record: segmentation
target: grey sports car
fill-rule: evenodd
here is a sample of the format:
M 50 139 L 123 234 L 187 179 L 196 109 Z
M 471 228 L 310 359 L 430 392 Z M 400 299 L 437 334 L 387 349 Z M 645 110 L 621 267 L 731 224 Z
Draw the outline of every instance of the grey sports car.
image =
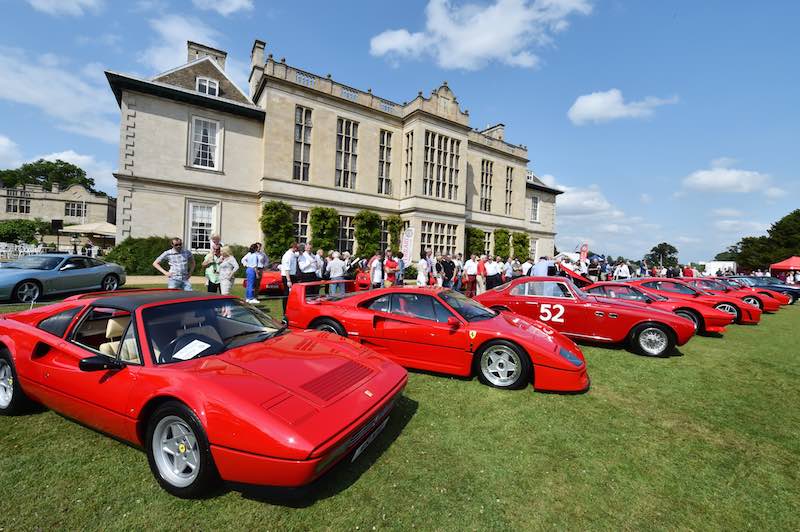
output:
M 64 254 L 41 254 L 21 257 L 15 261 L 4 263 L 0 266 L 0 300 L 11 300 L 25 302 L 32 302 L 46 295 L 102 289 L 111 292 L 126 283 L 125 270 L 119 265 L 80 255 Z

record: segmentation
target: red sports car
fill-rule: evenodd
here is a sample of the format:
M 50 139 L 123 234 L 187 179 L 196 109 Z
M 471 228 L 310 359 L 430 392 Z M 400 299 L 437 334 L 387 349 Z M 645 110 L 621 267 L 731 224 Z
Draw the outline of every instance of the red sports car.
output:
M 740 299 L 749 305 L 758 307 L 763 312 L 768 312 L 773 313 L 778 311 L 781 305 L 777 300 L 750 290 L 735 289 L 713 279 L 701 278 L 694 278 L 684 280 L 693 287 L 715 295 L 723 295 Z
M 668 278 L 638 278 L 626 280 L 627 283 L 637 286 L 641 286 L 662 295 L 696 302 L 707 305 L 728 313 L 735 317 L 735 322 L 741 324 L 755 324 L 760 321 L 762 312 L 759 308 L 745 303 L 741 299 L 724 295 L 714 295 L 693 287 L 681 280 Z
M 783 293 L 765 288 L 763 286 L 753 287 L 738 279 L 722 276 L 724 277 L 710 277 L 713 279 L 735 290 L 744 290 L 770 297 L 775 300 L 781 305 L 789 305 L 792 303 L 792 299 L 787 295 Z
M 640 286 L 635 286 L 616 281 L 606 281 L 592 284 L 582 290 L 592 294 L 613 301 L 633 302 L 666 311 L 691 320 L 695 325 L 695 331 L 702 333 L 723 333 L 726 326 L 732 323 L 734 319 L 732 315 L 702 304 L 687 300 L 667 297 L 648 290 Z
M 276 263 L 271 265 L 263 271 L 258 291 L 258 294 L 277 296 L 282 295 L 283 286 L 282 283 L 281 274 L 279 270 L 280 265 Z M 243 279 L 243 285 L 246 289 L 247 286 L 247 280 Z
M 306 295 L 307 284 L 293 285 L 287 305 L 286 317 L 291 327 L 302 329 L 317 329 L 352 338 L 406 367 L 467 377 L 477 374 L 482 383 L 499 388 L 521 388 L 532 382 L 536 390 L 571 392 L 587 390 L 589 383 L 583 354 L 573 342 L 548 327 L 511 313 L 498 313 L 486 308 L 458 292 L 436 287 L 396 287 L 315 297 Z
M 407 381 L 407 372 L 395 363 L 354 342 L 319 332 L 291 332 L 265 314 L 233 297 L 175 291 L 153 290 L 92 294 L 74 297 L 56 304 L 0 318 L 0 415 L 23 413 L 28 401 L 35 401 L 91 427 L 146 449 L 152 472 L 162 487 L 177 497 L 194 497 L 206 493 L 220 480 L 262 485 L 299 486 L 313 481 L 350 453 L 354 460 L 383 428 Z
M 656 309 L 643 309 L 639 304 L 610 303 L 592 295 L 588 295 L 564 277 L 521 277 L 477 296 L 476 300 L 489 307 L 496 309 L 505 309 L 546 323 L 565 335 L 579 339 L 609 343 L 629 342 L 632 348 L 640 354 L 651 356 L 664 356 L 677 345 L 684 345 L 695 333 L 693 323 L 687 319 Z

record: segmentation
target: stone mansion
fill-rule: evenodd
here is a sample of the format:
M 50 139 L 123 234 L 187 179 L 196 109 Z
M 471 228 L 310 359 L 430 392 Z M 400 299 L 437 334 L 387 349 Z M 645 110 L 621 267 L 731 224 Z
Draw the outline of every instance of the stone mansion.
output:
M 187 63 L 149 79 L 109 71 L 105 73 L 121 110 L 117 211 L 117 239 L 158 235 L 181 235 L 193 251 L 208 249 L 210 233 L 219 233 L 225 243 L 246 244 L 263 239 L 258 221 L 263 203 L 282 199 L 293 207 L 298 242 L 311 238 L 307 212 L 315 206 L 333 207 L 340 213 L 339 250 L 354 250 L 353 216 L 367 207 L 385 217 L 397 213 L 415 233 L 409 252 L 418 258 L 420 246 L 433 248 L 435 253 L 463 252 L 466 226 L 484 231 L 486 252 L 493 251 L 493 230 L 524 231 L 530 235 L 532 256 L 552 255 L 554 246 L 555 198 L 561 192 L 548 187 L 529 172 L 527 147 L 506 142 L 502 123 L 481 131 L 470 128 L 468 112 L 463 111 L 447 82 L 425 97 L 422 92 L 403 105 L 294 67 L 265 54 L 265 43 L 256 39 L 252 49 L 248 93 L 243 92 L 225 73 L 226 52 L 189 41 Z

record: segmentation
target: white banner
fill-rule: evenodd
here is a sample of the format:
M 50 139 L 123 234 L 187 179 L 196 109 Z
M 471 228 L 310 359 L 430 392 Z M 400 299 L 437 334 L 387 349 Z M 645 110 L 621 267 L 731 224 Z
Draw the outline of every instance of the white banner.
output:
M 411 254 L 413 250 L 414 238 L 415 233 L 414 228 L 410 227 L 405 229 L 402 235 L 401 240 L 400 250 L 403 254 L 405 260 L 408 265 L 412 259 L 412 255 Z

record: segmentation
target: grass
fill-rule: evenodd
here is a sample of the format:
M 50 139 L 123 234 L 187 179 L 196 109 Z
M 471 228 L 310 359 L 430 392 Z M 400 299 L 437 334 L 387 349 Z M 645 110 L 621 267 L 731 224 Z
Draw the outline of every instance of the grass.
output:
M 0 420 L 0 530 L 44 528 L 137 529 L 448 529 L 723 529 L 798 530 L 800 526 L 800 410 L 798 341 L 800 304 L 765 317 L 759 326 L 732 326 L 722 338 L 697 337 L 681 349 L 681 355 L 658 360 L 639 357 L 621 349 L 584 347 L 593 388 L 585 395 L 541 394 L 529 389 L 503 393 L 476 382 L 413 372 L 404 398 L 386 430 L 354 464 L 343 463 L 311 488 L 297 492 L 225 488 L 213 498 L 196 501 L 174 499 L 158 488 L 149 471 L 144 453 L 49 412 Z

